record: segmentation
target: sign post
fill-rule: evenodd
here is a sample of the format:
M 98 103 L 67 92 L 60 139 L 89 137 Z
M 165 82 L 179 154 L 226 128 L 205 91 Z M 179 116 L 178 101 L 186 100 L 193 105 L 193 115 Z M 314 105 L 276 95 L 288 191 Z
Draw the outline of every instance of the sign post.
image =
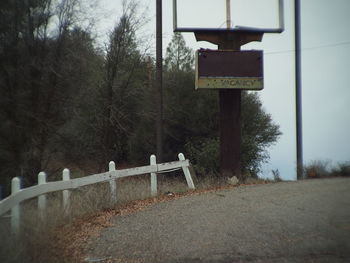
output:
M 219 89 L 220 123 L 220 170 L 222 177 L 229 178 L 235 176 L 240 179 L 242 177 L 241 170 L 241 89 Z M 234 41 L 223 41 L 219 45 L 219 50 L 229 50 L 232 48 L 236 51 L 240 51 L 240 45 Z
M 246 44 L 253 41 L 261 41 L 264 33 L 280 33 L 284 30 L 283 7 L 283 0 L 278 0 L 279 28 L 231 27 L 231 13 L 230 8 L 231 4 L 230 0 L 226 0 L 226 28 L 206 28 L 178 27 L 177 22 L 177 0 L 173 0 L 174 28 L 174 32 L 194 32 L 197 41 L 206 41 L 219 46 L 217 50 L 198 50 L 196 62 L 197 69 L 196 76 L 196 88 L 201 89 L 218 89 L 219 96 L 220 118 L 220 165 L 221 175 L 227 178 L 235 176 L 242 179 L 241 156 L 241 94 L 242 90 L 259 90 L 263 89 L 263 61 L 262 51 L 240 51 L 242 45 Z

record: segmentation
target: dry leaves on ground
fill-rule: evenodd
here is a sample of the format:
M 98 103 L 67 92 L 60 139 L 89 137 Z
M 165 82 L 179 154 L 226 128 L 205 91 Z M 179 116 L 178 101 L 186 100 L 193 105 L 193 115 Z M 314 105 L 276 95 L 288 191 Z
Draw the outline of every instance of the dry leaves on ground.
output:
M 102 229 L 107 227 L 114 226 L 111 222 L 112 217 L 117 216 L 124 216 L 139 211 L 143 210 L 155 203 L 163 202 L 188 196 L 191 196 L 221 190 L 231 189 L 238 186 L 228 185 L 223 186 L 219 186 L 208 189 L 195 190 L 184 193 L 176 193 L 169 195 L 162 195 L 155 197 L 142 200 L 138 200 L 132 201 L 122 206 L 117 207 L 114 209 L 107 209 L 96 214 L 79 218 L 77 219 L 71 224 L 61 227 L 56 230 L 56 240 L 53 242 L 56 255 L 75 262 L 84 262 L 84 250 L 89 246 L 89 242 L 99 235 Z M 239 186 L 245 186 L 244 184 Z

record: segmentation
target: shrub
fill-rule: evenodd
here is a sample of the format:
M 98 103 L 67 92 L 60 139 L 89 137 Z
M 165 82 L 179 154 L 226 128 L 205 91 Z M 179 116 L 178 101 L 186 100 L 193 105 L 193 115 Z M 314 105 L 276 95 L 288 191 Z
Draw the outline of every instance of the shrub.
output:
M 331 174 L 334 176 L 350 176 L 350 161 L 346 161 L 348 162 L 340 163 L 339 163 L 337 167 L 332 170 Z
M 323 161 L 317 160 L 319 161 L 312 161 L 311 163 L 304 167 L 305 174 L 307 178 L 320 178 L 327 177 L 346 176 L 350 176 L 350 161 L 340 163 L 335 167 L 330 167 L 330 161 Z
M 185 146 L 186 151 L 191 162 L 197 174 L 203 176 L 207 175 L 212 176 L 217 176 L 219 173 L 219 140 L 216 136 L 215 138 L 204 139 L 194 140 L 190 140 Z
M 272 170 L 273 177 L 275 182 L 281 182 L 282 181 L 279 170 L 277 168 L 276 170 Z
M 307 178 L 320 178 L 330 176 L 329 166 L 330 162 L 328 161 L 314 160 L 308 165 L 304 167 L 304 171 Z

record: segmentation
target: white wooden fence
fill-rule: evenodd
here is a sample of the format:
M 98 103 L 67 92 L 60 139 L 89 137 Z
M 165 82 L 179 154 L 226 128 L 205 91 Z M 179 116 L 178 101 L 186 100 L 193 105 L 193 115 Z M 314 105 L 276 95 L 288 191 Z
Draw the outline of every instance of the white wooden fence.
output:
M 11 210 L 11 228 L 14 233 L 19 233 L 20 211 L 19 203 L 21 202 L 38 196 L 38 207 L 40 212 L 42 213 L 46 206 L 46 198 L 45 194 L 57 191 L 62 191 L 63 203 L 64 210 L 68 211 L 70 191 L 68 190 L 78 188 L 84 186 L 109 181 L 112 201 L 117 201 L 116 189 L 117 189 L 116 179 L 119 178 L 137 175 L 147 174 L 151 174 L 151 196 L 157 196 L 157 173 L 169 172 L 175 170 L 182 169 L 184 173 L 189 189 L 195 189 L 195 187 L 189 171 L 189 160 L 185 159 L 184 155 L 181 153 L 178 155 L 179 161 L 157 164 L 155 155 L 150 156 L 150 165 L 135 168 L 116 170 L 114 161 L 109 163 L 109 171 L 107 172 L 74 179 L 70 179 L 70 172 L 67 168 L 63 170 L 62 181 L 48 182 L 46 180 L 46 175 L 43 171 L 38 174 L 38 185 L 22 189 L 20 187 L 20 179 L 16 177 L 12 179 L 11 192 L 10 196 L 0 201 L 0 216 Z

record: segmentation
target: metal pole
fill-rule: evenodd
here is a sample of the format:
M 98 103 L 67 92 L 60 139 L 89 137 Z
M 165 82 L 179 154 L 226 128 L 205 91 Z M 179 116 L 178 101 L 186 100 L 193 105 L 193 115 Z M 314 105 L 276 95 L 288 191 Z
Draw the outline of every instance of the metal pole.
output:
M 227 20 L 226 18 L 227 29 L 230 29 L 231 27 L 232 22 L 231 21 L 231 0 L 226 0 L 226 16 Z
M 303 146 L 302 125 L 302 95 L 301 62 L 301 32 L 300 19 L 301 21 L 300 14 L 300 0 L 295 0 L 295 67 L 296 89 L 295 93 L 296 99 L 296 141 L 297 163 L 297 179 L 303 179 Z
M 162 70 L 163 72 L 162 65 L 162 0 L 156 0 L 156 102 L 157 106 L 156 129 L 156 146 L 157 160 L 162 163 L 163 157 L 163 109 L 162 74 Z

